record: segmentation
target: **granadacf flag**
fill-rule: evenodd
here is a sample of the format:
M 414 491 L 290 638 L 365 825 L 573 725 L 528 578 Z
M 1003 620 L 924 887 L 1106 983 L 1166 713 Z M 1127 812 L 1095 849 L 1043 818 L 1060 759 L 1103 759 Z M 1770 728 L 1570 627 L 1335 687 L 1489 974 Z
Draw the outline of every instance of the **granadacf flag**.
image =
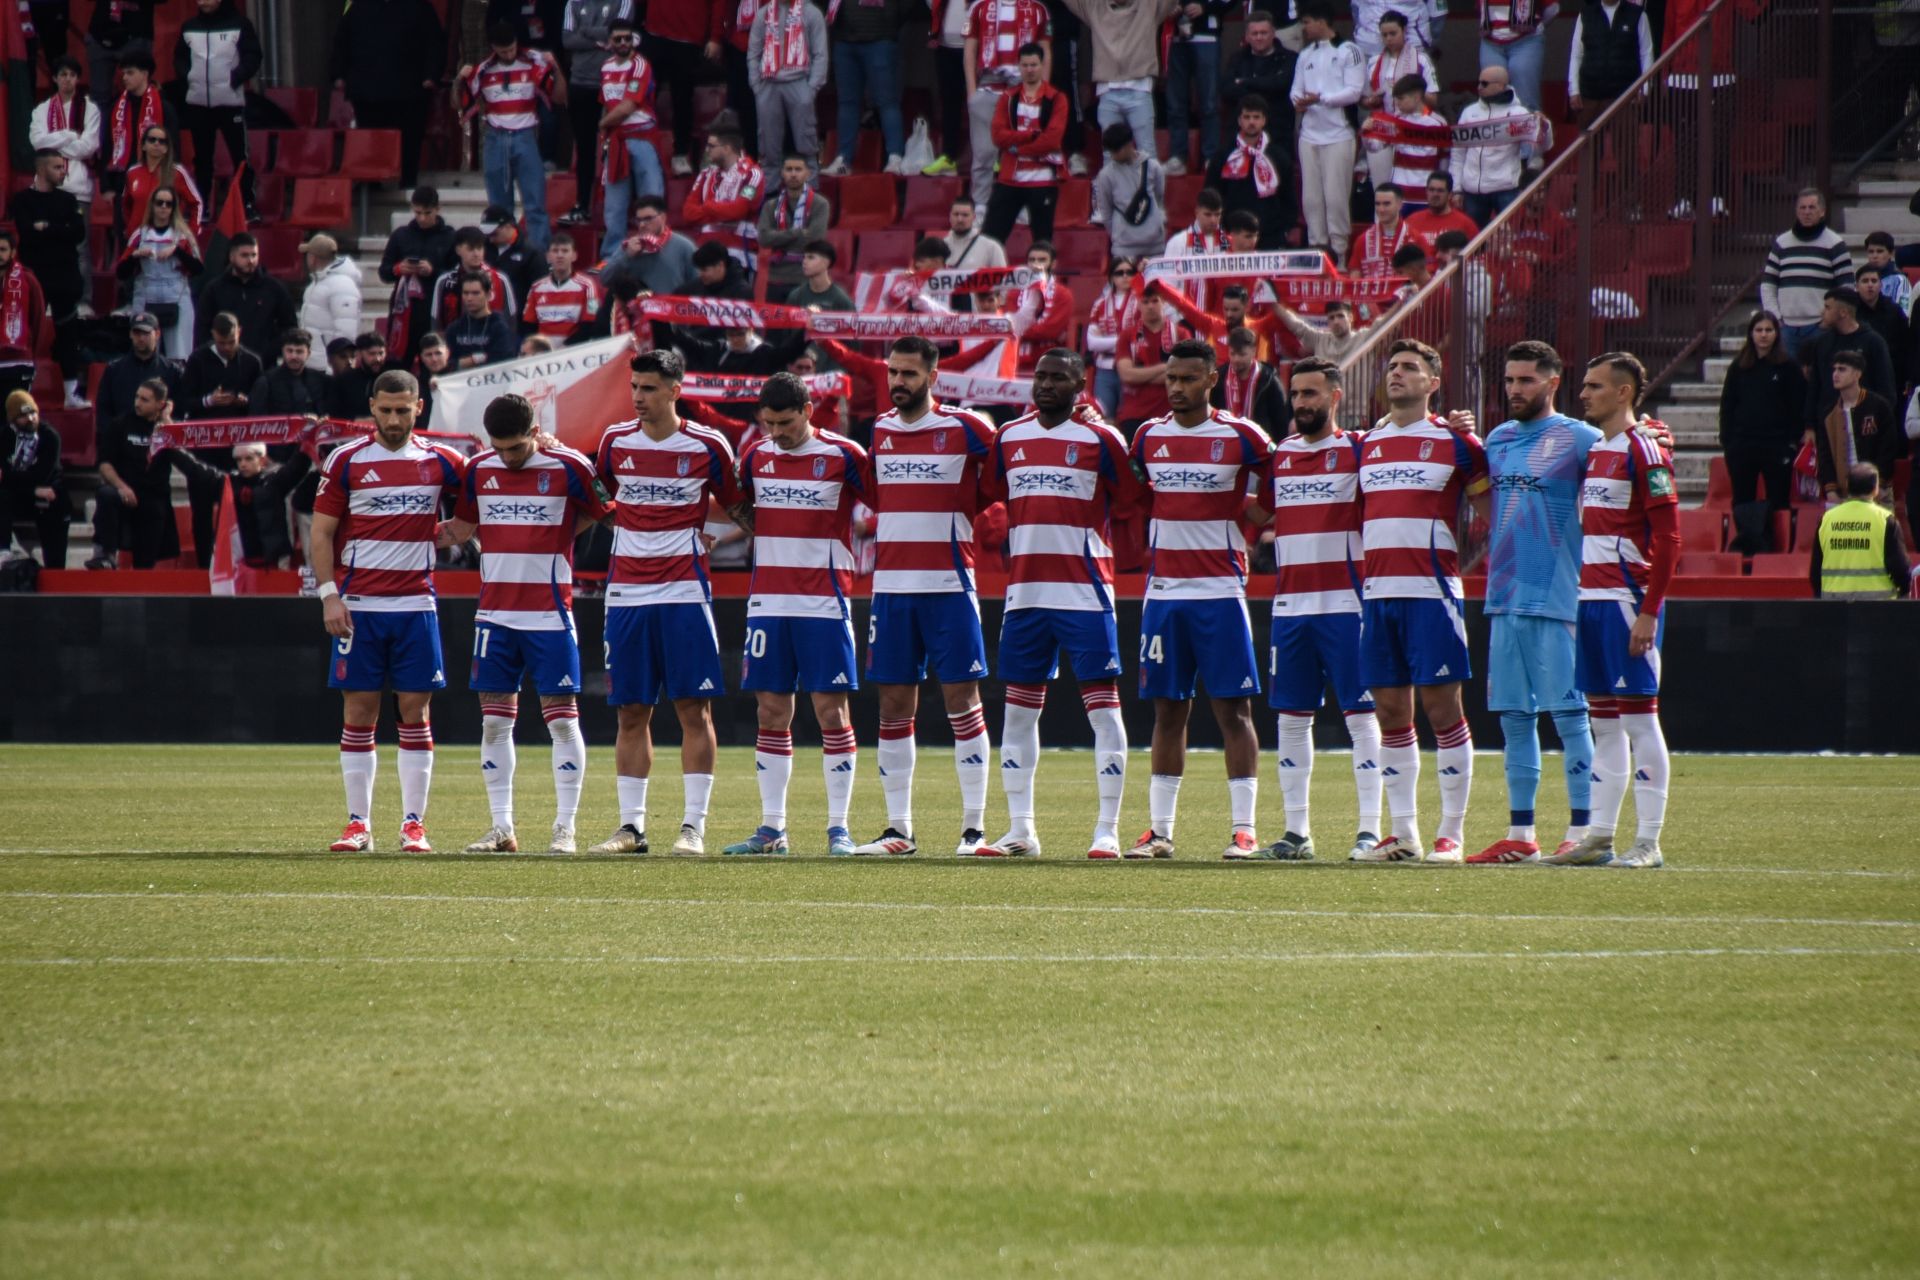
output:
M 484 415 L 487 405 L 501 394 L 520 394 L 533 403 L 537 424 L 568 446 L 591 456 L 608 426 L 634 418 L 628 359 L 632 351 L 631 337 L 624 335 L 539 355 L 437 376 L 433 396 L 432 427 L 437 431 L 465 433 L 485 442 Z

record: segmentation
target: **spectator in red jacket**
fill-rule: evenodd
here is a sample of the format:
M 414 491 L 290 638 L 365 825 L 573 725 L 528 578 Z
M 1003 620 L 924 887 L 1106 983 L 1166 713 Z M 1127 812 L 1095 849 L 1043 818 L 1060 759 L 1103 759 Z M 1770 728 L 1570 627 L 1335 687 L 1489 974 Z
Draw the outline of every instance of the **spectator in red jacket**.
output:
M 705 64 L 721 61 L 725 6 L 738 0 L 658 0 L 645 6 L 642 53 L 668 87 L 671 101 L 674 152 L 671 164 L 673 176 L 687 176 L 693 172 L 692 151 L 693 91 Z
M 744 139 L 738 131 L 723 128 L 709 135 L 706 151 L 706 166 L 700 171 L 682 209 L 682 219 L 702 242 L 718 241 L 726 246 L 743 268 L 750 268 L 757 243 L 757 218 L 764 190 L 764 176 L 759 165 L 744 152 Z
M 1059 185 L 1064 175 L 1065 158 L 1062 145 L 1069 112 L 1065 97 L 1046 80 L 1047 52 L 1039 43 L 1029 43 L 1019 50 L 1020 83 L 1003 94 L 993 113 L 991 138 L 1002 157 L 986 212 L 984 234 L 1004 243 L 1024 208 L 1035 240 L 1051 240 Z
M 1019 341 L 1017 349 L 1018 372 L 1022 376 L 1030 375 L 1040 356 L 1054 347 L 1073 345 L 1071 337 L 1074 303 L 1070 289 L 1054 277 L 1055 253 L 1053 245 L 1045 240 L 1035 240 L 1027 253 L 1026 264 L 1036 277 L 1018 293 L 1011 319 Z
M 10 228 L 0 228 L 0 398 L 13 390 L 28 391 L 33 383 L 36 357 L 47 314 L 46 301 L 40 284 L 32 272 L 17 259 L 17 236 Z

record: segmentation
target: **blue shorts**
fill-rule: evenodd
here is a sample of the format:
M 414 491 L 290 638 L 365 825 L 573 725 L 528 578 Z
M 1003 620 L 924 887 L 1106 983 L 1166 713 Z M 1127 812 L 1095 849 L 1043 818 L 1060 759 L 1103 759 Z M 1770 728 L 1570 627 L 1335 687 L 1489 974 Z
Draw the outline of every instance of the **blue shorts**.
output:
M 1323 705 L 1325 689 L 1331 684 L 1339 706 L 1346 712 L 1373 711 L 1374 704 L 1371 692 L 1360 679 L 1360 646 L 1361 614 L 1354 612 L 1274 617 L 1270 640 L 1270 707 L 1276 710 L 1309 713 Z
M 1191 700 L 1202 680 L 1209 696 L 1216 698 L 1254 697 L 1261 691 L 1249 617 L 1244 599 L 1148 600 L 1143 607 L 1138 687 L 1143 698 Z
M 1464 618 L 1459 601 L 1437 598 L 1389 598 L 1364 601 L 1360 639 L 1360 677 L 1369 689 L 1440 685 L 1462 681 L 1471 676 Z
M 528 674 L 532 676 L 537 693 L 543 696 L 578 695 L 581 683 L 581 665 L 576 636 L 572 630 L 528 631 L 479 621 L 475 627 L 474 654 L 470 670 L 469 688 L 475 692 L 517 693 Z
M 609 678 L 610 706 L 658 704 L 663 692 L 669 699 L 712 699 L 725 693 L 716 629 L 709 604 L 685 602 L 610 606 L 606 610 L 604 656 Z
M 988 671 L 977 597 L 968 591 L 934 593 L 881 593 L 872 596 L 866 671 L 868 680 L 877 684 L 916 685 L 924 681 L 930 658 L 935 676 L 945 686 L 984 678 Z
M 1083 683 L 1116 678 L 1122 673 L 1114 614 L 1110 611 L 1027 608 L 1005 612 L 998 654 L 1001 680 L 1011 683 L 1037 683 L 1050 680 L 1057 674 L 1059 654 L 1064 650 L 1077 680 Z
M 349 611 L 354 633 L 334 640 L 330 654 L 328 687 L 354 691 L 378 691 L 390 686 L 396 692 L 428 692 L 446 687 L 437 614 L 431 611 L 379 612 Z
M 1659 692 L 1661 669 L 1661 646 L 1664 635 L 1664 608 L 1656 624 L 1654 644 L 1644 656 L 1634 658 L 1630 653 L 1630 632 L 1638 610 L 1631 602 L 1614 600 L 1590 600 L 1580 602 L 1576 667 L 1576 683 L 1580 692 L 1591 697 L 1654 697 Z
M 834 693 L 855 690 L 859 684 L 852 622 L 844 618 L 790 617 L 774 616 L 749 621 L 741 685 L 744 691 Z
M 1536 714 L 1582 709 L 1585 705 L 1575 685 L 1576 626 L 1573 622 L 1528 615 L 1500 614 L 1492 617 L 1489 649 L 1487 704 L 1491 711 Z

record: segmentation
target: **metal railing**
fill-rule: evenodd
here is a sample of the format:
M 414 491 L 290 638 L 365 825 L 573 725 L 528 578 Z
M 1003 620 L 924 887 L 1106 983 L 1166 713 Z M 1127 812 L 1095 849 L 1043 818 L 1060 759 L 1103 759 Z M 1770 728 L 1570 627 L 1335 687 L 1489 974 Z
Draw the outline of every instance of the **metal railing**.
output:
M 1399 338 L 1417 338 L 1439 347 L 1446 361 L 1446 404 L 1474 409 L 1485 428 L 1505 418 L 1501 381 L 1504 349 L 1527 337 L 1551 342 L 1574 371 L 1600 351 L 1625 348 L 1639 356 L 1660 384 L 1697 356 L 1723 316 L 1749 293 L 1762 268 L 1770 241 L 1790 221 L 1794 192 L 1812 180 L 1823 155 L 1827 96 L 1821 71 L 1831 0 L 1794 0 L 1770 5 L 1758 19 L 1736 18 L 1737 0 L 1719 0 L 1669 47 L 1648 71 L 1546 167 L 1518 198 L 1408 302 L 1373 326 L 1367 342 L 1342 365 L 1355 420 L 1378 407 L 1387 351 Z M 1578 376 L 1563 382 L 1561 408 L 1572 408 Z

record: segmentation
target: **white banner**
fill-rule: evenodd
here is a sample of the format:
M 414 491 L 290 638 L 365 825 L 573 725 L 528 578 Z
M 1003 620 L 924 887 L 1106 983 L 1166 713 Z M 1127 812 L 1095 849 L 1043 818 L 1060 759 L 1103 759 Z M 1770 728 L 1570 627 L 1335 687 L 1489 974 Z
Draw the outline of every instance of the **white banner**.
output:
M 487 404 L 504 393 L 524 395 L 534 406 L 536 423 L 570 447 L 592 454 L 607 426 L 633 418 L 628 361 L 633 349 L 629 334 L 547 353 L 437 376 L 434 386 L 431 426 L 437 431 L 465 433 L 486 441 L 483 419 Z
M 944 403 L 969 404 L 1000 404 L 1024 406 L 1031 404 L 1031 379 L 1010 379 L 940 371 L 935 374 L 933 389 L 934 397 Z
M 1294 276 L 1317 276 L 1331 273 L 1331 265 L 1325 254 L 1318 250 L 1302 251 L 1278 251 L 1237 254 L 1227 253 L 1155 258 L 1147 263 L 1144 270 L 1145 279 L 1176 281 L 1223 278 Z

